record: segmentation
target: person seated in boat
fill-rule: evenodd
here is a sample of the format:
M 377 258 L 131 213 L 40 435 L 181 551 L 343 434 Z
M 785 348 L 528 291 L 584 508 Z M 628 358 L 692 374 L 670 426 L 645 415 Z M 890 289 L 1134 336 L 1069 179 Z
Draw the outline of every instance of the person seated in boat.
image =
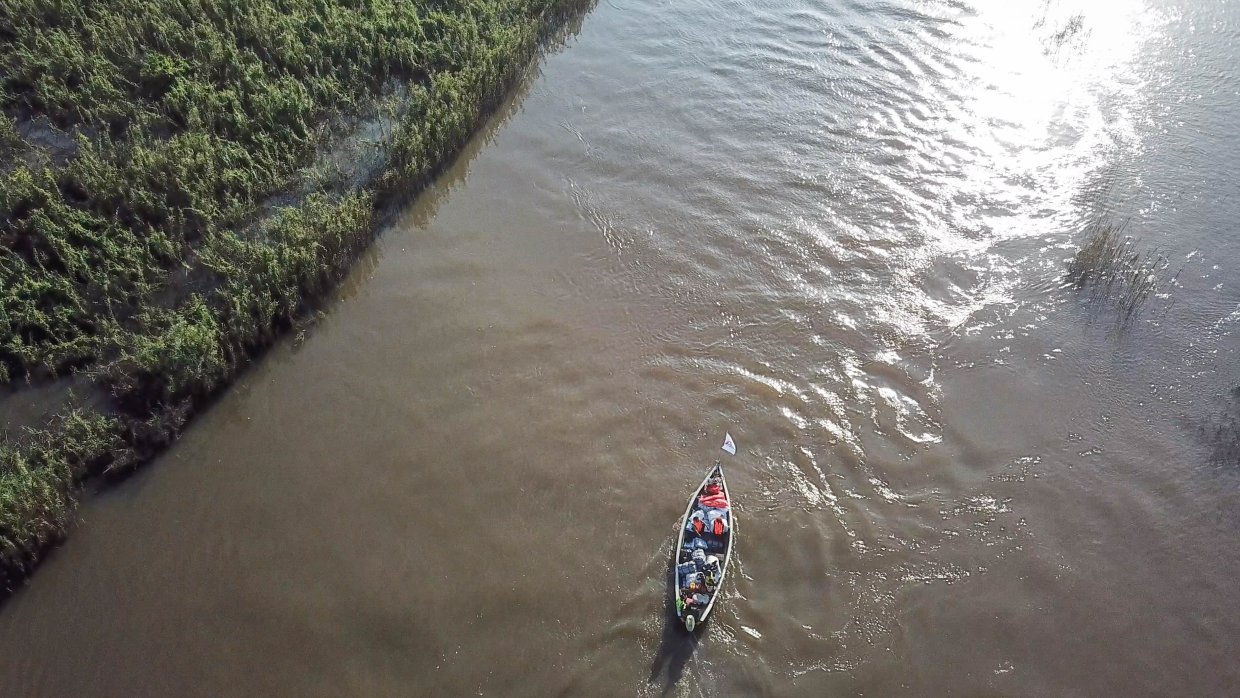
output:
M 707 512 L 700 508 L 695 508 L 688 519 L 686 527 L 686 532 L 699 536 L 703 534 L 708 530 L 707 519 Z
M 714 590 L 718 585 L 722 577 L 722 565 L 718 557 L 711 555 L 705 559 L 702 572 L 705 586 L 708 592 Z
M 695 509 L 686 525 L 685 548 L 690 549 L 697 547 L 708 549 L 716 549 L 718 543 L 725 539 L 730 529 L 727 511 L 718 509 Z
M 682 593 L 686 593 L 690 594 L 697 593 L 702 593 L 707 591 L 707 584 L 706 577 L 704 572 L 694 572 L 685 576 L 681 589 Z
M 687 611 L 700 610 L 709 604 L 710 596 L 703 593 L 691 593 L 683 591 L 677 598 L 678 611 Z
M 708 531 L 721 536 L 723 532 L 711 522 L 712 513 L 727 509 L 728 503 L 720 485 L 712 479 L 707 484 L 698 499 L 686 523 L 686 531 L 698 535 L 705 535 Z M 717 519 L 720 514 L 713 514 Z
M 708 482 L 703 491 L 703 493 L 698 499 L 699 506 L 709 509 L 726 509 L 729 505 L 721 484 L 713 480 Z
M 689 561 L 678 566 L 678 577 L 681 581 L 681 589 L 690 588 L 694 591 L 702 591 L 711 592 L 717 585 L 722 576 L 722 564 L 719 557 L 713 554 L 709 554 L 703 549 L 697 548 L 692 551 Z

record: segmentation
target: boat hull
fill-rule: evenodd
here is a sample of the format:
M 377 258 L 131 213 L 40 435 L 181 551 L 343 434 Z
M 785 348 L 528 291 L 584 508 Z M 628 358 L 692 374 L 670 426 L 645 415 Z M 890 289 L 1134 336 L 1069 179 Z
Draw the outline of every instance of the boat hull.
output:
M 674 600 L 677 618 L 689 632 L 693 632 L 708 619 L 718 600 L 726 579 L 736 537 L 736 521 L 735 512 L 721 464 L 716 463 L 690 497 L 687 507 L 680 521 L 676 544 L 673 554 L 673 578 Z M 719 558 L 719 573 L 715 584 L 706 593 L 708 599 L 705 604 L 692 602 L 701 595 L 686 594 L 686 580 L 685 565 L 692 562 L 692 552 L 693 548 L 702 548 L 705 553 Z M 706 511 L 712 510 L 723 512 L 726 522 L 726 532 L 720 536 L 708 531 L 697 533 L 690 523 L 696 509 Z M 697 506 L 712 478 L 717 478 L 722 490 L 726 506 L 705 508 Z

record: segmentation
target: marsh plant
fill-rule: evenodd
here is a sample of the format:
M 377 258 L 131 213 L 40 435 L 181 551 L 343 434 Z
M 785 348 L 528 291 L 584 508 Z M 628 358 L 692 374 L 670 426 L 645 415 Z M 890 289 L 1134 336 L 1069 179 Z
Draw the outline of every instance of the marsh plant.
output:
M 522 73 L 543 38 L 558 28 L 585 0 L 109 0 L 0 0 L 0 394 L 19 400 L 24 385 L 56 381 L 69 374 L 87 376 L 105 398 L 0 442 L 0 595 L 62 531 L 79 480 L 94 472 L 127 469 L 173 438 L 189 416 L 334 284 L 370 240 L 380 206 L 411 196 L 449 162 Z M 382 110 L 392 115 L 382 131 L 385 142 L 359 177 L 322 162 L 357 123 Z M 39 129 L 63 133 L 71 146 L 51 152 Z
M 1070 285 L 1085 298 L 1088 305 L 1095 309 L 1111 309 L 1115 314 L 1117 327 L 1126 330 L 1151 298 L 1165 295 L 1174 284 L 1178 273 L 1170 272 L 1170 262 L 1161 251 L 1144 249 L 1138 241 L 1124 233 L 1125 224 L 1103 221 L 1092 224 L 1086 232 L 1084 243 L 1069 262 L 1066 277 Z

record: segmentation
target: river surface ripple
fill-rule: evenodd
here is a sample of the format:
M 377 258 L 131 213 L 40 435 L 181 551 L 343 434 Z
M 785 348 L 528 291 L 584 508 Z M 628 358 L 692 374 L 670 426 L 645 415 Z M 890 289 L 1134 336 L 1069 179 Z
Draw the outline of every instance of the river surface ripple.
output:
M 1235 453 L 1240 312 L 1238 163 L 1240 7 L 1236 2 L 819 2 L 808 0 L 605 0 L 535 70 L 459 163 L 378 240 L 318 326 L 276 348 L 152 467 L 89 500 L 70 539 L 0 612 L 0 694 L 8 696 L 311 695 L 1215 695 L 1240 693 L 1240 472 Z M 667 560 L 684 499 L 728 429 L 742 449 L 726 463 L 739 514 L 739 545 L 723 601 L 695 644 L 668 625 Z M 1180 273 L 1123 333 L 1107 308 L 1082 304 L 1062 278 L 1085 225 L 1101 216 L 1128 222 L 1127 232 L 1165 253 Z

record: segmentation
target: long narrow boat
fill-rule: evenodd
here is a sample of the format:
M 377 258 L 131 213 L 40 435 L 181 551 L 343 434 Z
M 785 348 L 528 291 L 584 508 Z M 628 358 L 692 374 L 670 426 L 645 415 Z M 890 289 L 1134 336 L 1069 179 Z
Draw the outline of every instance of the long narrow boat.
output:
M 675 603 L 677 616 L 689 632 L 707 620 L 719 596 L 736 536 L 734 512 L 721 465 L 717 461 L 690 499 L 680 526 L 676 547 L 673 554 L 673 573 L 675 577 Z M 695 560 L 694 550 L 704 551 Z

